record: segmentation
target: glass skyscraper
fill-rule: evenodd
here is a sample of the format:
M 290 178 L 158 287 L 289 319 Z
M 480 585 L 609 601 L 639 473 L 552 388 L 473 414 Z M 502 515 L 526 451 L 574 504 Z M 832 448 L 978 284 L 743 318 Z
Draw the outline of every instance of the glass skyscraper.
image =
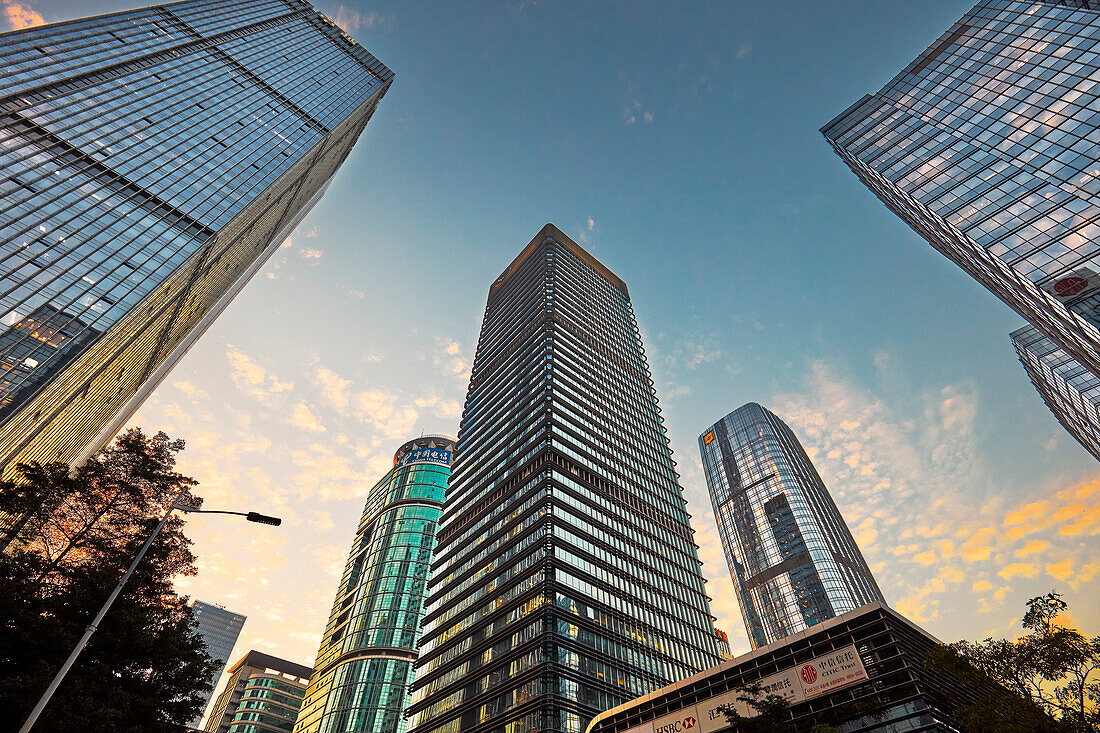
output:
M 81 461 L 105 443 L 316 202 L 354 144 L 392 80 L 392 72 L 304 0 L 187 0 L 0 34 L 0 258 L 0 470 L 9 472 L 17 461 Z
M 625 283 L 553 225 L 546 225 L 491 286 L 459 432 L 455 466 L 438 536 L 411 712 L 415 733 L 525 733 L 539 731 L 581 732 L 595 714 L 720 662 L 695 542 Z
M 333 605 L 318 653 L 314 671 L 294 733 L 403 733 L 406 729 L 407 690 L 412 681 L 435 536 L 449 480 L 454 438 L 431 434 L 404 443 L 395 454 L 393 467 L 369 492 L 359 526 Z
M 754 650 L 873 601 L 885 601 L 839 510 L 793 431 L 773 413 L 756 403 L 745 404 L 710 427 L 699 438 L 703 466 L 723 546 L 750 641 Z
M 982 0 L 877 93 L 864 96 L 821 130 L 856 175 L 892 210 L 937 249 L 978 280 L 1093 374 L 1100 374 L 1100 104 L 1100 0 Z
M 201 637 L 208 655 L 219 663 L 218 669 L 211 676 L 209 682 L 211 689 L 206 695 L 206 706 L 213 695 L 218 682 L 234 648 L 247 616 L 227 610 L 224 606 L 208 603 L 195 599 L 190 606 L 196 623 L 196 634 Z M 202 718 L 201 714 L 189 723 L 191 727 L 197 727 Z
M 1034 327 L 1026 326 L 1011 333 L 1011 337 L 1018 356 L 1033 384 L 1057 419 L 1076 440 L 1100 461 L 1100 378 L 1081 365 Z

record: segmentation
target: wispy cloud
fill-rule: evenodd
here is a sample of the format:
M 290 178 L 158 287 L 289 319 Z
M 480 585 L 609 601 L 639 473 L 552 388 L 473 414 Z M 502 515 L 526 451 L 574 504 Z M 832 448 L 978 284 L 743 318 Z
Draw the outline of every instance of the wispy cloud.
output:
M 361 28 L 369 29 L 386 25 L 392 21 L 391 17 L 372 12 L 363 13 L 359 11 L 341 4 L 337 8 L 333 19 L 336 24 L 346 31 L 353 32 Z
M 340 412 L 346 411 L 351 401 L 350 389 L 352 385 L 352 381 L 341 377 L 335 372 L 327 368 L 321 367 L 316 370 L 316 378 L 320 385 L 322 393 L 333 405 Z
M 693 371 L 704 365 L 722 358 L 723 352 L 715 340 L 709 336 L 685 335 L 676 340 L 666 354 L 665 360 L 668 366 L 674 370 L 681 368 Z
M 433 413 L 439 417 L 457 421 L 461 416 L 463 404 L 456 399 L 446 399 L 434 394 L 431 394 L 415 398 L 414 403 L 419 409 L 431 409 Z
M 295 406 L 290 421 L 293 425 L 311 432 L 325 432 L 326 429 L 319 419 L 303 401 Z
M 590 235 L 594 232 L 596 224 L 595 220 L 590 215 L 584 223 L 581 229 L 576 233 L 576 240 L 583 244 L 587 244 L 590 240 Z
M 1007 500 L 1003 487 L 991 485 L 991 468 L 983 464 L 976 432 L 982 401 L 974 384 L 956 383 L 919 391 L 873 392 L 839 375 L 837 369 L 819 360 L 797 389 L 775 398 L 770 407 L 794 428 L 833 496 L 894 607 L 917 622 L 931 622 L 951 611 L 960 613 L 974 607 L 1011 625 L 1018 615 L 1016 595 L 1049 587 L 1052 580 L 1076 588 L 1092 582 L 1097 571 L 1084 567 L 1094 559 L 1087 540 L 1100 534 L 1100 475 L 1028 492 L 1043 499 Z M 951 586 L 965 584 L 977 598 L 958 595 Z M 885 364 L 889 359 L 880 353 L 875 362 Z
M 471 366 L 469 360 L 464 356 L 461 344 L 453 339 L 437 339 L 437 343 L 441 348 L 443 353 L 434 355 L 433 363 L 439 368 L 464 383 L 468 382 Z
M 43 16 L 26 3 L 15 2 L 11 0 L 2 0 L 4 30 L 16 30 L 45 24 Z
M 250 616 L 234 658 L 251 648 L 264 648 L 265 640 L 278 639 L 279 655 L 309 664 L 316 652 L 317 635 L 324 629 L 337 574 L 342 568 L 367 492 L 391 467 L 394 448 L 423 429 L 429 432 L 453 432 L 457 427 L 464 385 L 451 374 L 458 359 L 467 370 L 463 345 L 455 339 L 427 338 L 432 353 L 423 360 L 426 373 L 407 381 L 373 379 L 384 372 L 383 356 L 369 351 L 341 366 L 321 364 L 318 354 L 298 349 L 279 349 L 277 358 L 231 343 L 212 349 L 214 359 L 223 358 L 223 369 L 181 366 L 144 405 L 131 423 L 152 430 L 163 429 L 188 441 L 178 469 L 197 478 L 208 508 L 254 510 L 283 518 L 283 526 L 278 531 L 202 517 L 189 519 L 187 530 L 199 559 L 200 575 L 180 581 L 179 591 L 224 604 Z M 300 591 L 305 602 L 292 597 Z
M 655 118 L 654 112 L 646 107 L 640 99 L 632 99 L 629 104 L 624 107 L 622 111 L 622 117 L 624 122 L 628 127 L 640 121 L 649 124 L 653 123 Z
M 338 284 L 337 289 L 352 298 L 358 300 L 363 300 L 366 294 L 362 291 L 347 287 L 342 284 Z
M 274 395 L 292 390 L 294 386 L 292 382 L 282 381 L 274 375 L 268 375 L 267 371 L 260 363 L 229 343 L 226 353 L 230 363 L 232 380 L 241 388 L 245 390 L 254 397 L 262 400 Z

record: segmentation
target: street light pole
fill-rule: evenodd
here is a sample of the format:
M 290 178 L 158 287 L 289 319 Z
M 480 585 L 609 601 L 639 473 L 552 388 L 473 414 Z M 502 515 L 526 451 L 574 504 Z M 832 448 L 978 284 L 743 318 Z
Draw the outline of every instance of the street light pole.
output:
M 215 510 L 203 510 L 179 503 L 178 498 L 166 511 L 116 586 L 58 672 L 20 729 L 19 733 L 29 733 L 38 718 L 99 625 L 155 539 L 159 534 L 175 509 L 188 513 L 232 514 L 246 517 L 247 521 L 277 526 L 281 525 L 281 519 L 252 512 L 247 513 Z

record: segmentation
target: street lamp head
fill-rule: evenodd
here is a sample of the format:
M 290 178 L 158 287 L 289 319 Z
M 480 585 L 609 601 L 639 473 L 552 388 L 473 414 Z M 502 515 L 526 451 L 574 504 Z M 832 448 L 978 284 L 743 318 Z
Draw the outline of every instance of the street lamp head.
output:
M 269 516 L 250 511 L 246 516 L 247 521 L 259 523 L 273 526 L 277 526 L 281 525 L 281 518 Z

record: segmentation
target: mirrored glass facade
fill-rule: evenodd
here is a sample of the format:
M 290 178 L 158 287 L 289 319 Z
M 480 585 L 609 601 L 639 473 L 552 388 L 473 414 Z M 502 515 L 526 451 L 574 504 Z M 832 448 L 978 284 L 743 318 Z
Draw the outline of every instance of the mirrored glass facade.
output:
M 350 151 L 392 79 L 392 72 L 303 0 L 188 0 L 181 2 L 0 34 L 0 249 L 0 469 L 10 471 L 17 461 L 79 461 L 106 441 L 307 212 Z
M 756 649 L 868 603 L 885 600 L 847 526 L 823 482 L 794 433 L 775 414 L 756 403 L 749 403 L 722 418 L 700 436 L 699 443 L 707 482 L 724 549 L 752 648 Z
M 404 711 L 412 677 L 436 532 L 448 484 L 454 440 L 450 437 L 431 435 L 408 441 L 395 454 L 393 469 L 371 489 L 320 646 L 313 675 L 294 733 L 405 733 Z
M 626 285 L 608 269 L 552 225 L 546 225 L 491 287 L 461 423 L 453 478 L 440 526 L 409 726 L 418 733 L 526 733 L 536 731 L 582 732 L 595 714 L 719 662 L 697 551 Z
M 213 695 L 218 682 L 233 650 L 247 617 L 228 610 L 223 606 L 195 600 L 191 606 L 196 625 L 195 631 L 202 639 L 208 655 L 219 663 L 217 671 L 212 673 L 209 682 L 211 689 L 206 695 L 207 704 Z M 189 723 L 193 728 L 198 726 L 202 718 L 201 714 Z
M 880 91 L 862 98 L 821 130 L 857 176 L 905 222 L 1087 368 L 1100 375 L 1100 113 L 1100 3 L 1095 0 L 982 0 Z
M 1014 331 L 1011 335 L 1017 354 L 1033 384 L 1056 418 L 1077 441 L 1100 461 L 1100 378 L 1084 367 L 1034 327 L 1027 326 Z

